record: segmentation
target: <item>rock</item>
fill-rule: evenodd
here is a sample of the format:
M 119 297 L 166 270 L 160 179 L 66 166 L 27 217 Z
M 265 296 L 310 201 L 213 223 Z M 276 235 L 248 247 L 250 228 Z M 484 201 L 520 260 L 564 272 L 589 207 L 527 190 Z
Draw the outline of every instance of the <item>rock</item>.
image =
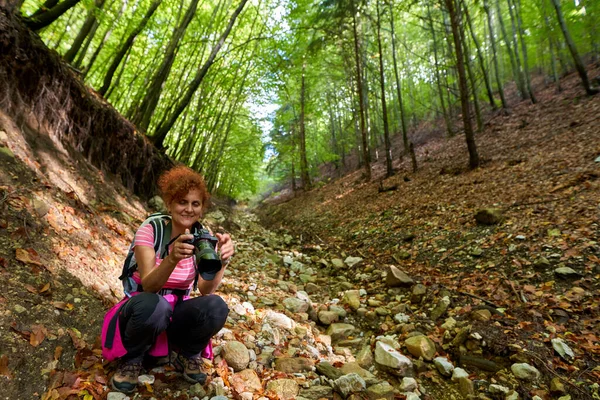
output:
M 275 360 L 275 370 L 287 373 L 299 373 L 304 372 L 311 371 L 313 367 L 313 360 L 303 357 L 277 357 Z
M 367 369 L 371 367 L 373 363 L 373 355 L 371 351 L 370 346 L 364 346 L 359 352 L 356 356 L 356 361 L 362 368 L 366 368 Z
M 262 387 L 260 379 L 255 371 L 251 369 L 246 369 L 232 375 L 231 380 L 231 384 L 235 391 L 239 393 L 246 392 L 250 392 L 254 393 L 262 390 Z
M 310 282 L 305 285 L 305 289 L 308 294 L 313 294 L 318 292 L 319 290 L 319 286 L 311 282 Z
M 348 256 L 344 261 L 344 264 L 351 268 L 356 266 L 360 264 L 363 260 L 362 258 L 358 257 L 352 257 Z
M 331 260 L 332 266 L 336 269 L 341 269 L 345 267 L 344 261 L 340 259 L 336 258 L 335 258 Z
M 556 377 L 552 379 L 550 386 L 550 392 L 558 394 L 562 394 L 566 393 L 566 390 L 564 385 L 560 378 Z
M 474 247 L 469 251 L 469 255 L 473 256 L 474 257 L 478 257 L 482 256 L 484 251 L 480 248 L 478 247 Z
M 550 261 L 546 258 L 542 256 L 541 256 L 535 260 L 533 264 L 535 269 L 545 269 L 550 267 L 551 265 Z
M 321 323 L 325 325 L 329 325 L 339 320 L 339 315 L 336 313 L 332 311 L 320 311 L 318 314 L 318 318 Z
M 224 353 L 224 358 L 228 365 L 233 368 L 235 372 L 237 372 L 246 369 L 250 361 L 250 358 L 248 350 L 244 344 L 240 342 L 236 341 L 230 341 L 225 344 L 223 349 Z
M 469 374 L 464 369 L 457 367 L 458 368 L 454 368 L 451 379 L 454 383 L 455 382 L 462 378 L 468 378 Z
M 279 344 L 281 340 L 281 335 L 278 329 L 276 328 L 272 328 L 269 324 L 265 323 L 261 326 L 261 330 L 260 335 L 270 344 L 279 345 Z
M 267 387 L 267 391 L 273 392 L 278 400 L 292 400 L 296 398 L 299 392 L 299 387 L 297 383 L 292 379 L 279 379 L 268 382 Z
M 343 304 L 347 304 L 352 310 L 356 311 L 360 306 L 360 292 L 357 290 L 349 290 L 344 292 L 344 297 L 343 295 L 342 302 Z
M 272 311 L 268 311 L 263 319 L 263 323 L 268 323 L 273 326 L 291 331 L 295 328 L 295 322 L 290 318 L 283 314 Z
M 401 384 L 399 388 L 400 391 L 405 392 L 413 392 L 418 389 L 418 384 L 416 380 L 414 378 L 410 377 L 404 377 Z
M 195 396 L 199 398 L 202 398 L 206 396 L 206 391 L 203 386 L 199 383 L 190 386 L 189 391 L 190 396 Z
M 477 212 L 475 216 L 476 221 L 480 224 L 487 225 L 494 225 L 502 222 L 504 218 L 501 210 L 493 208 L 485 208 L 487 209 L 482 209 Z
M 149 385 L 153 385 L 155 381 L 155 377 L 152 375 L 144 374 L 138 376 L 138 383 L 142 385 L 148 384 Z
M 501 395 L 507 395 L 510 391 L 510 389 L 504 386 L 503 386 L 496 384 L 490 384 L 488 388 L 488 390 L 490 394 Z
M 159 212 L 167 212 L 167 208 L 163 200 L 160 196 L 153 196 L 148 202 L 148 204 L 150 208 Z
M 416 336 L 410 337 L 405 340 L 405 344 L 410 354 L 417 358 L 422 357 L 426 360 L 431 361 L 436 353 L 437 352 L 435 344 L 431 339 L 424 335 L 420 335 Z
M 431 320 L 435 321 L 441 317 L 446 311 L 450 304 L 450 300 L 448 296 L 444 296 L 438 303 L 432 311 L 430 316 Z
M 411 299 L 411 303 L 416 304 L 417 304 L 421 303 L 427 292 L 427 287 L 422 284 L 416 284 L 412 289 Z
M 561 357 L 567 361 L 568 361 L 572 360 L 575 356 L 574 352 L 573 351 L 563 340 L 564 339 L 556 338 L 551 340 L 552 345 L 554 349 Z
M 206 214 L 205 218 L 213 220 L 217 222 L 217 223 L 221 223 L 225 221 L 226 218 L 220 210 L 216 210 Z
M 447 358 L 443 357 L 436 357 L 433 361 L 433 362 L 437 369 L 440 374 L 444 376 L 449 377 L 451 376 L 454 369 L 454 367 Z
M 335 312 L 339 317 L 340 318 L 344 318 L 347 316 L 347 312 L 346 311 L 343 307 L 335 305 L 331 305 L 330 307 L 329 305 L 329 311 Z
M 580 275 L 578 272 L 569 267 L 559 267 L 554 270 L 554 273 L 560 276 L 565 278 L 572 277 L 576 277 Z
M 312 400 L 324 399 L 329 399 L 333 397 L 333 390 L 330 386 L 316 385 L 317 386 L 312 386 L 306 389 L 300 389 L 300 396 Z
M 464 398 L 470 398 L 470 396 L 474 395 L 475 391 L 473 383 L 468 377 L 463 377 L 458 380 L 459 391 Z
M 354 373 L 344 375 L 334 381 L 334 387 L 345 397 L 352 393 L 363 392 L 366 388 L 366 384 L 362 377 Z
M 350 362 L 343 365 L 340 370 L 345 375 L 351 374 L 353 373 L 357 374 L 363 378 L 368 386 L 377 383 L 378 379 L 370 372 L 362 368 L 358 363 L 354 362 Z
M 380 341 L 376 342 L 375 355 L 375 359 L 376 363 L 394 370 L 394 372 L 402 376 L 407 375 L 412 368 L 412 361 L 389 345 Z
M 332 342 L 336 342 L 343 339 L 346 339 L 354 333 L 356 329 L 354 325 L 342 323 L 332 323 L 328 328 L 326 332 L 331 338 Z
M 455 321 L 452 317 L 448 317 L 445 321 L 440 327 L 446 330 L 451 331 L 456 327 L 456 319 Z
M 511 370 L 516 377 L 522 380 L 530 381 L 534 381 L 540 377 L 540 372 L 534 367 L 526 363 L 516 363 L 511 366 Z
M 470 314 L 470 318 L 475 321 L 484 321 L 482 322 L 489 321 L 491 318 L 491 313 L 489 310 L 485 309 L 478 309 L 480 310 L 475 310 Z
M 109 392 L 106 398 L 108 400 L 123 400 L 130 399 L 125 393 L 117 392 Z
M 394 389 L 392 385 L 386 381 L 378 383 L 368 387 L 367 392 L 367 398 L 370 400 L 378 400 L 382 399 L 389 400 L 394 400 Z
M 19 314 L 25 313 L 27 310 L 26 308 L 18 304 L 17 303 L 14 307 L 15 312 L 17 312 Z
M 307 312 L 310 304 L 306 301 L 301 299 L 295 298 L 287 298 L 283 300 L 283 304 L 285 308 L 289 311 L 293 313 L 300 313 Z
M 332 366 L 330 363 L 326 362 L 321 362 L 316 365 L 316 369 L 319 374 L 323 375 L 329 379 L 334 380 L 335 380 L 342 376 L 343 374 L 340 370 Z
M 389 268 L 386 279 L 386 286 L 391 287 L 408 287 L 412 286 L 414 282 L 411 277 L 401 270 L 393 265 L 390 265 Z
M 35 198 L 33 201 L 33 206 L 36 213 L 40 218 L 44 217 L 49 211 L 50 207 L 47 202 L 45 202 L 39 199 Z

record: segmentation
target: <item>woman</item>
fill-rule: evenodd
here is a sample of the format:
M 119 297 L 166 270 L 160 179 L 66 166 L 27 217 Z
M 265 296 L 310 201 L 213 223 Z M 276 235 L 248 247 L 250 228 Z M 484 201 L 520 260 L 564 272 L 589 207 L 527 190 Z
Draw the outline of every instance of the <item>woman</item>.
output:
M 192 383 L 204 383 L 206 379 L 203 357 L 212 357 L 211 337 L 224 326 L 229 310 L 223 299 L 213 294 L 221 282 L 226 266 L 234 252 L 233 242 L 228 234 L 216 234 L 218 241 L 217 248 L 224 266 L 213 276 L 197 275 L 194 260 L 194 245 L 189 243 L 194 237 L 190 232 L 195 228 L 209 197 L 202 176 L 187 167 L 179 166 L 164 173 L 160 178 L 158 184 L 170 216 L 171 243 L 161 259 L 161 251 L 154 252 L 154 228 L 149 224 L 142 225 L 135 234 L 133 248 L 137 270 L 132 277 L 138 284 L 138 290 L 111 309 L 105 318 L 105 326 L 102 333 L 103 353 L 107 359 L 119 358 L 121 364 L 111 380 L 112 388 L 128 394 L 135 390 L 145 355 L 157 357 L 168 355 L 169 348 L 178 352 L 174 367 L 183 373 L 184 378 Z M 188 296 L 196 278 L 201 296 L 193 298 Z M 114 320 L 116 326 L 110 334 L 109 320 Z

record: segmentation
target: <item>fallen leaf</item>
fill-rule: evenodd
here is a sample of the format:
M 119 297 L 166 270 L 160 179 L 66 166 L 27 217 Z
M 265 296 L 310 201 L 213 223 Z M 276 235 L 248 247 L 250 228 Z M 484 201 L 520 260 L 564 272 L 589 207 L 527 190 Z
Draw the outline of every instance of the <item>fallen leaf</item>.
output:
M 50 288 L 50 283 L 46 283 L 39 291 L 40 294 L 50 294 L 49 292 Z M 47 291 L 48 293 L 46 293 Z
M 12 375 L 8 367 L 8 358 L 5 354 L 0 357 L 0 376 L 7 377 L 8 379 L 12 379 Z
M 46 336 L 47 332 L 46 328 L 42 325 L 33 325 L 32 328 L 32 332 L 30 336 L 30 340 L 29 341 L 32 346 L 36 347 L 41 344 L 44 340 Z
M 17 248 L 16 251 L 16 259 L 23 262 L 27 264 L 32 264 L 42 266 L 42 263 L 40 257 L 36 251 L 32 248 L 25 249 Z
M 80 332 L 74 328 L 71 328 L 67 330 L 73 342 L 74 346 L 78 349 L 82 349 L 86 347 L 86 342 L 82 339 L 81 335 L 82 336 Z
M 73 310 L 74 309 L 74 305 L 73 304 L 60 301 L 54 301 L 56 302 L 52 302 L 52 304 L 55 308 L 67 311 Z
M 62 354 L 63 350 L 64 349 L 60 346 L 58 346 L 55 348 L 54 355 L 54 360 L 59 360 Z

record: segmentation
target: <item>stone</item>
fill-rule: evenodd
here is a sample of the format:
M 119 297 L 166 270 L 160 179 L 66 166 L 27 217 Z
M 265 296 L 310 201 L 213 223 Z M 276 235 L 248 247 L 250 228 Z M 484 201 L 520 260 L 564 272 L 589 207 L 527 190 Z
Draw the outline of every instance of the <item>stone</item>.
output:
M 357 290 L 348 290 L 346 291 L 345 291 L 343 296 L 342 301 L 343 304 L 347 304 L 352 310 L 356 311 L 360 306 L 360 292 Z
M 405 344 L 410 354 L 417 358 L 422 357 L 426 360 L 431 361 L 436 353 L 437 352 L 435 344 L 431 339 L 424 335 L 420 335 L 416 336 L 410 337 L 405 340 Z
M 408 374 L 412 368 L 412 361 L 389 345 L 380 341 L 377 341 L 375 349 L 375 362 L 381 365 L 392 369 L 397 375 L 404 376 Z
M 485 309 L 478 309 L 480 310 L 475 310 L 470 314 L 470 318 L 475 321 L 483 321 L 481 322 L 489 321 L 491 318 L 491 313 L 489 310 Z
M 239 393 L 246 392 L 250 392 L 254 393 L 262 390 L 262 385 L 260 379 L 257 374 L 255 370 L 251 369 L 246 369 L 232 375 L 230 382 L 235 391 Z
M 468 377 L 463 377 L 458 380 L 459 391 L 464 398 L 470 398 L 475 392 L 474 384 L 473 383 Z
M 487 390 L 491 393 L 489 394 L 503 395 L 507 395 L 510 391 L 510 389 L 504 386 L 503 386 L 496 384 L 490 384 Z
M 148 204 L 150 208 L 159 212 L 167 212 L 167 208 L 163 200 L 160 196 L 153 196 L 148 202 Z
M 332 342 L 336 342 L 343 339 L 346 339 L 354 333 L 356 329 L 354 325 L 343 323 L 332 323 L 328 328 L 326 332 L 331 338 Z
M 50 207 L 48 203 L 36 198 L 33 201 L 33 206 L 36 213 L 40 218 L 44 217 L 49 211 Z
M 283 304 L 285 308 L 289 311 L 293 313 L 300 313 L 307 312 L 309 308 L 310 303 L 304 300 L 298 298 L 294 298 L 290 297 L 283 300 Z
M 344 260 L 344 264 L 351 268 L 356 266 L 362 263 L 363 259 L 359 257 L 353 257 L 349 256 Z
M 414 282 L 412 278 L 407 274 L 403 271 L 391 264 L 387 273 L 386 282 L 386 287 L 408 287 L 412 286 Z
M 15 312 L 17 312 L 19 314 L 25 313 L 27 310 L 26 308 L 18 304 L 17 303 L 14 307 Z
M 401 384 L 399 388 L 400 391 L 405 392 L 413 392 L 418 389 L 418 384 L 416 380 L 414 378 L 410 377 L 404 377 Z
M 564 360 L 568 361 L 572 360 L 575 356 L 575 355 L 572 349 L 565 343 L 563 339 L 557 338 L 555 338 L 551 340 L 551 341 L 553 348 Z
M 416 304 L 417 304 L 421 303 L 427 292 L 427 289 L 425 285 L 419 283 L 419 284 L 414 285 L 412 289 L 411 299 L 411 303 Z
M 450 317 L 449 316 L 441 326 L 441 328 L 446 329 L 444 330 L 453 331 L 456 326 L 456 321 L 454 318 Z
M 310 282 L 309 282 L 305 284 L 305 289 L 308 294 L 313 294 L 318 292 L 319 290 L 319 286 L 314 283 Z
M 450 300 L 448 296 L 443 296 L 445 297 L 442 297 L 434 308 L 431 312 L 430 318 L 434 321 L 435 321 L 445 314 L 450 304 Z
M 356 361 L 362 368 L 366 368 L 366 369 L 370 368 L 373 364 L 373 355 L 370 346 L 364 346 L 359 352 L 356 356 Z
M 485 208 L 487 209 L 482 209 L 478 211 L 475 215 L 475 220 L 476 218 L 477 223 L 484 225 L 494 225 L 499 223 L 503 221 L 504 217 L 503 216 L 502 210 L 494 208 Z
M 268 323 L 273 326 L 291 331 L 295 328 L 295 322 L 290 318 L 283 314 L 269 310 L 263 319 L 263 323 Z
M 566 389 L 564 384 L 560 378 L 556 377 L 551 380 L 550 387 L 550 392 L 558 394 L 562 394 L 566 393 Z
M 354 362 L 350 362 L 343 365 L 340 369 L 343 374 L 346 375 L 353 373 L 357 374 L 363 378 L 368 386 L 377 383 L 378 379 L 372 373 L 361 367 L 358 363 Z
M 468 378 L 469 374 L 462 368 L 456 367 L 458 368 L 454 368 L 451 379 L 454 383 L 455 382 L 462 378 Z
M 189 391 L 190 396 L 195 396 L 199 398 L 202 398 L 206 396 L 206 391 L 203 386 L 199 383 L 190 386 Z
M 330 325 L 335 322 L 339 321 L 339 315 L 336 313 L 332 311 L 320 311 L 318 314 L 318 318 L 320 322 L 324 325 Z
M 277 379 L 267 383 L 267 391 L 274 393 L 277 399 L 282 400 L 292 400 L 296 398 L 299 392 L 299 386 L 297 382 L 292 379 Z
M 236 341 L 228 341 L 223 348 L 224 354 L 224 358 L 228 365 L 228 366 L 232 367 L 235 372 L 238 372 L 246 369 L 250 361 L 250 358 L 248 350 L 244 344 L 240 342 Z
M 119 392 L 109 392 L 106 398 L 108 400 L 123 400 L 130 399 L 130 398 L 127 394 Z
M 336 269 L 341 269 L 345 267 L 344 261 L 343 260 L 338 258 L 335 258 L 331 260 L 331 262 L 332 266 Z
M 340 370 L 332 366 L 330 363 L 326 362 L 321 362 L 316 365 L 316 369 L 318 373 L 328 378 L 328 379 L 335 380 L 342 376 L 343 374 Z
M 329 311 L 335 312 L 340 318 L 344 318 L 347 316 L 347 312 L 346 311 L 343 307 L 336 305 L 330 305 L 329 307 Z
M 550 267 L 551 265 L 550 261 L 546 258 L 542 256 L 541 256 L 535 260 L 533 264 L 535 269 L 545 269 Z
M 363 392 L 366 388 L 366 384 L 362 377 L 354 373 L 344 375 L 334 381 L 334 386 L 338 392 L 340 392 L 345 398 L 352 393 Z
M 155 377 L 153 375 L 143 374 L 138 376 L 138 383 L 143 385 L 147 384 L 149 385 L 153 385 L 155 381 Z
M 300 373 L 304 372 L 311 371 L 313 367 L 313 360 L 303 357 L 277 357 L 275 360 L 275 370 L 287 373 Z
M 554 273 L 562 277 L 576 277 L 580 275 L 578 272 L 569 267 L 559 267 L 554 270 Z
M 366 392 L 368 400 L 378 400 L 382 399 L 389 400 L 394 400 L 394 389 L 392 385 L 386 381 L 379 383 L 375 384 L 368 387 Z
M 534 381 L 540 377 L 540 372 L 534 367 L 526 363 L 516 363 L 511 366 L 511 370 L 516 377 L 522 380 L 529 381 Z
M 307 399 L 313 400 L 324 399 L 328 399 L 333 397 L 333 391 L 332 387 L 328 386 L 320 385 L 315 385 L 317 386 L 312 386 L 308 388 L 300 390 L 300 396 Z
M 437 369 L 440 374 L 444 376 L 449 377 L 451 376 L 454 369 L 454 367 L 447 358 L 443 357 L 436 357 L 433 361 L 433 362 Z

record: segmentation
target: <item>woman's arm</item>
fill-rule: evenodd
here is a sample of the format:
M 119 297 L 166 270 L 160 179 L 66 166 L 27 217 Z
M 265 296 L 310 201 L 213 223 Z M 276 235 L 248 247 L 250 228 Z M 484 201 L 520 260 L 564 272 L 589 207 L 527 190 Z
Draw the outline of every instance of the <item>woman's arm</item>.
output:
M 198 283 L 198 290 L 204 295 L 206 295 L 214 293 L 220 284 L 227 266 L 229 263 L 231 257 L 234 253 L 234 244 L 229 234 L 221 234 L 217 233 L 216 236 L 219 240 L 219 248 L 223 265 L 220 271 L 216 274 L 214 279 L 210 281 L 203 280 L 200 276 Z
M 193 239 L 193 236 L 189 234 L 189 230 L 186 230 L 185 234 L 179 236 L 173 245 L 173 249 L 169 255 L 163 259 L 161 263 L 155 267 L 156 259 L 156 254 L 153 248 L 144 246 L 135 246 L 134 251 L 142 285 L 145 292 L 157 293 L 167 281 L 180 260 L 193 256 L 194 250 L 194 246 L 182 241 Z

